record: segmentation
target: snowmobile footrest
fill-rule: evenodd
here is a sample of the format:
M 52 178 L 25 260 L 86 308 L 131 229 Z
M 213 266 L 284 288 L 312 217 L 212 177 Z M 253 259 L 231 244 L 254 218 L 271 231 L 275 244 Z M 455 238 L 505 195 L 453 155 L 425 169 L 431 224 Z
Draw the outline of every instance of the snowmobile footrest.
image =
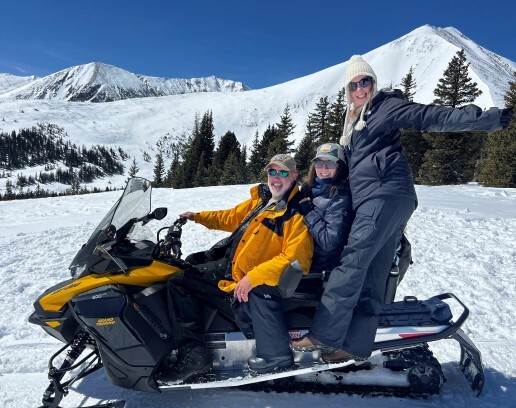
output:
M 116 401 L 107 403 L 98 404 L 85 407 L 80 407 L 83 408 L 125 408 L 126 404 L 127 403 L 123 400 L 118 400 L 120 401 Z
M 468 336 L 464 333 L 462 329 L 459 329 L 450 336 L 460 344 L 461 354 L 459 366 L 474 392 L 477 397 L 481 394 L 485 381 L 484 371 L 482 365 L 481 354 Z

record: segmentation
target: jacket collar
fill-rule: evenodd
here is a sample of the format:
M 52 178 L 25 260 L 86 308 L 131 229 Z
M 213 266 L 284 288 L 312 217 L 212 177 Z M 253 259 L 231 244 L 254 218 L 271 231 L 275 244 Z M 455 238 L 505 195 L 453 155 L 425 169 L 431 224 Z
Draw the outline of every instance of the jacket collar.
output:
M 297 182 L 294 182 L 290 189 L 286 192 L 284 196 L 276 203 L 276 205 L 269 210 L 274 212 L 274 214 L 270 214 L 272 219 L 283 214 L 287 208 L 288 203 L 299 191 Z M 251 195 L 252 199 L 260 199 L 266 203 L 270 200 L 272 196 L 270 192 L 269 188 L 267 184 L 260 184 L 251 188 Z
M 394 89 L 384 88 L 380 90 L 373 96 L 371 103 L 371 106 L 373 106 L 384 99 L 391 97 L 396 97 L 401 99 L 405 99 L 401 90 L 398 89 Z

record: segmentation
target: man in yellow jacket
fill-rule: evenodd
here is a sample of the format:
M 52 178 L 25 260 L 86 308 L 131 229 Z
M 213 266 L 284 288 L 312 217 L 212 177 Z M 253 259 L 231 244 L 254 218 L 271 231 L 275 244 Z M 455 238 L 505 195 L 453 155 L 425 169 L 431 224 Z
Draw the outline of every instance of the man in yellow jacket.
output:
M 251 198 L 228 210 L 182 213 L 181 217 L 200 223 L 210 229 L 227 231 L 232 233 L 216 250 L 218 255 L 213 259 L 213 252 L 207 256 L 203 253 L 186 258 L 197 266 L 188 270 L 180 277 L 171 279 L 169 285 L 175 317 L 181 326 L 182 336 L 177 362 L 167 376 L 170 380 L 185 380 L 193 375 L 208 372 L 211 367 L 211 361 L 202 342 L 203 335 L 199 317 L 203 310 L 203 303 L 208 303 L 220 310 L 227 310 L 232 298 L 237 309 L 250 319 L 256 342 L 257 356 L 249 359 L 249 367 L 256 372 L 263 373 L 291 367 L 293 363 L 290 341 L 281 305 L 281 298 L 277 286 L 281 275 L 292 262 L 298 261 L 305 274 L 309 272 L 313 251 L 313 241 L 303 221 L 303 217 L 299 209 L 299 201 L 302 197 L 296 182 L 298 176 L 295 160 L 289 154 L 280 154 L 273 157 L 266 167 L 268 182 L 251 188 Z

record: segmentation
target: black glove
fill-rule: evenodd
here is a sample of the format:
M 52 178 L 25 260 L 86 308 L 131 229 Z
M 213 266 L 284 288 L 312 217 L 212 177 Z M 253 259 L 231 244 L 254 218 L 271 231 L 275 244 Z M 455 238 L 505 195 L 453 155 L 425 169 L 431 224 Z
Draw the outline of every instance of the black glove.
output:
M 299 202 L 299 204 L 301 213 L 305 216 L 312 210 L 312 203 L 310 199 L 304 199 Z
M 511 122 L 513 114 L 513 109 L 510 108 L 500 109 L 501 114 L 500 115 L 500 123 L 503 129 L 507 128 Z

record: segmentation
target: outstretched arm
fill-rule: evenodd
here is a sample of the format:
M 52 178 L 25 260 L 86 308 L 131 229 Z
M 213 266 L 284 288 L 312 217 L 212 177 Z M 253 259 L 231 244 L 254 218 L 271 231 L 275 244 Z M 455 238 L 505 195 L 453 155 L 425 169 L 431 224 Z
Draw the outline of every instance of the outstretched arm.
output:
M 426 105 L 409 102 L 395 98 L 390 98 L 386 114 L 387 121 L 390 122 L 392 128 L 398 128 L 416 129 L 431 132 L 493 131 L 496 131 L 508 126 L 512 113 L 505 109 L 492 108 L 485 111 L 479 107 L 472 104 L 459 108 L 454 108 L 435 105 Z

